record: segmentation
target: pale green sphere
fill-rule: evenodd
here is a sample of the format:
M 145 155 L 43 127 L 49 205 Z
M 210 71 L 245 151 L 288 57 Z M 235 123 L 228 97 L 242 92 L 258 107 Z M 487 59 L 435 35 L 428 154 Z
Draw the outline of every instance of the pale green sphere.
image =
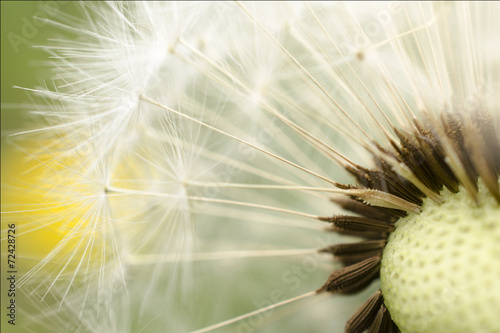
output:
M 426 332 L 470 333 L 468 332 L 495 333 L 500 332 L 500 206 L 487 191 L 484 186 L 480 186 L 480 206 L 476 205 L 463 187 L 457 195 L 444 190 L 442 194 L 445 201 L 441 206 L 426 198 L 420 214 L 410 214 L 397 222 L 395 231 L 390 235 L 388 243 L 383 253 L 381 272 L 381 286 L 385 302 L 393 319 L 403 333 Z

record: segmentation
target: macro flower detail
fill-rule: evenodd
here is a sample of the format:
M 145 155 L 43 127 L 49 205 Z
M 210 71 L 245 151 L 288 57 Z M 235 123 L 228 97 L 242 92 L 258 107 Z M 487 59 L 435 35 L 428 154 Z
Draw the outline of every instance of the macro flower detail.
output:
M 20 240 L 34 245 L 17 285 L 24 295 L 25 328 L 37 332 L 319 332 L 498 332 L 500 256 L 500 137 L 498 40 L 500 5 L 493 2 L 352 2 L 109 2 L 74 2 L 82 17 L 64 14 L 56 19 L 38 18 L 67 36 L 50 40 L 42 48 L 50 55 L 53 75 L 38 88 L 26 88 L 35 102 L 30 106 L 38 125 L 7 137 L 26 157 L 20 182 L 3 189 L 9 198 L 2 207 L 3 218 L 18 228 Z
M 498 206 L 500 202 L 498 176 L 500 172 L 498 135 L 488 112 L 481 115 L 472 113 L 471 119 L 459 120 L 452 115 L 441 117 L 441 124 L 433 125 L 428 119 L 425 127 L 416 121 L 416 128 L 405 136 L 395 129 L 400 143 L 391 142 L 394 151 L 380 149 L 382 157 L 374 156 L 380 170 L 369 170 L 356 166 L 350 169 L 362 187 L 390 193 L 415 204 L 423 205 L 423 198 L 436 206 L 434 212 L 426 214 L 427 221 L 419 214 L 411 213 L 412 217 L 406 218 L 405 226 L 417 224 L 404 233 L 398 229 L 393 233 L 399 223 L 408 213 L 403 209 L 395 209 L 367 206 L 358 200 L 351 203 L 343 198 L 339 203 L 344 208 L 358 214 L 358 216 L 337 216 L 321 219 L 332 223 L 334 231 L 372 239 L 357 243 L 334 245 L 322 250 L 332 254 L 347 266 L 331 274 L 325 284 L 317 292 L 347 293 L 359 290 L 379 276 L 382 260 L 386 262 L 382 271 L 382 290 L 390 295 L 390 302 L 384 302 L 384 292 L 377 290 L 346 324 L 345 332 L 363 332 L 366 328 L 371 332 L 393 332 L 396 328 L 386 307 L 393 308 L 411 307 L 412 311 L 401 316 L 400 310 L 395 321 L 404 332 L 435 331 L 448 330 L 459 331 L 463 324 L 455 325 L 458 313 L 452 313 L 451 318 L 440 319 L 430 318 L 431 324 L 427 323 L 425 317 L 419 318 L 422 322 L 411 321 L 421 304 L 416 300 L 400 296 L 418 287 L 409 286 L 404 281 L 410 277 L 399 277 L 397 272 L 407 275 L 405 266 L 411 263 L 393 259 L 405 255 L 403 251 L 409 251 L 413 258 L 417 258 L 416 251 L 422 251 L 422 247 L 405 246 L 397 237 L 418 238 L 417 242 L 426 242 L 423 248 L 435 243 L 435 250 L 429 256 L 439 256 L 442 251 L 437 250 L 447 241 L 425 234 L 417 236 L 418 231 L 412 230 L 427 225 L 427 233 L 438 227 L 439 221 L 446 214 L 454 214 L 445 210 L 441 193 L 446 186 L 447 198 L 458 211 L 465 210 L 456 219 L 462 219 L 466 229 L 457 233 L 467 238 L 470 228 L 482 229 L 485 223 L 490 236 L 482 236 L 481 241 L 494 249 L 500 236 L 498 221 L 500 217 Z M 498 299 L 494 298 L 485 308 L 493 309 L 489 317 L 483 317 L 488 310 L 467 317 L 470 322 L 477 322 L 470 329 L 492 332 L 499 329 L 494 313 L 499 312 Z M 416 185 L 393 171 L 384 157 L 404 164 L 417 179 Z M 486 271 L 479 280 L 492 282 L 499 272 L 497 267 L 478 267 Z M 470 185 L 468 194 L 473 204 L 456 200 L 457 192 L 465 191 L 466 184 Z M 458 165 L 453 165 L 444 147 L 449 142 L 453 145 L 450 153 L 458 157 Z M 453 246 L 448 246 L 447 250 L 453 253 L 461 250 L 468 242 L 458 242 Z M 488 179 L 487 194 L 485 189 L 479 194 L 478 179 Z M 498 247 L 493 254 L 485 250 L 486 261 L 494 263 Z M 421 267 L 431 272 L 437 270 L 442 263 Z M 420 288 L 420 294 L 424 293 L 427 282 L 415 282 Z M 475 209 L 482 213 L 478 216 L 462 216 Z M 447 307 L 467 307 L 461 301 Z M 398 278 L 403 285 L 394 291 Z M 451 228 L 458 228 L 458 221 L 453 221 Z M 459 269 L 455 268 L 449 275 L 459 274 Z M 413 303 L 420 305 L 413 307 L 407 303 Z M 448 232 L 442 235 L 452 237 Z M 387 243 L 389 250 L 383 250 Z M 466 271 L 477 270 L 469 267 Z M 485 200 L 495 202 L 486 204 Z M 438 315 L 446 317 L 442 312 Z

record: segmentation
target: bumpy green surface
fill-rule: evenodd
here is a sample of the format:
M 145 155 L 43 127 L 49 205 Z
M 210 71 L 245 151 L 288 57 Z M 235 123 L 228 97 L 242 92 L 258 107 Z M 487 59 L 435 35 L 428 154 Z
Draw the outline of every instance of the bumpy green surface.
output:
M 477 207 L 464 189 L 457 194 L 443 193 L 445 203 L 438 205 L 428 200 L 424 203 L 423 210 L 419 215 L 411 214 L 397 222 L 397 228 L 391 235 L 383 255 L 381 273 L 381 283 L 385 302 L 394 320 L 404 333 L 419 332 L 500 332 L 500 207 L 482 186 L 480 192 L 481 205 Z

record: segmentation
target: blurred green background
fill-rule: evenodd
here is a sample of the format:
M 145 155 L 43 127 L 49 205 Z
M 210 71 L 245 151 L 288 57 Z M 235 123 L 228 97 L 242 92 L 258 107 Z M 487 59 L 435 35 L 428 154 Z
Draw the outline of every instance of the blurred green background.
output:
M 32 48 L 33 43 L 37 43 L 44 33 L 44 29 L 40 29 L 40 32 L 30 42 L 31 45 L 22 44 L 17 46 L 13 44 L 17 36 L 22 37 L 22 32 L 23 18 L 31 18 L 37 9 L 38 3 L 29 1 L 25 2 L 17 1 L 1 1 L 1 101 L 2 105 L 1 112 L 1 129 L 4 136 L 6 132 L 22 126 L 25 116 L 25 112 L 16 111 L 10 104 L 23 102 L 26 97 L 26 93 L 18 89 L 13 88 L 14 85 L 28 86 L 34 86 L 37 80 L 34 67 L 30 68 L 30 64 L 35 60 L 44 57 L 43 51 Z
M 63 37 L 60 30 L 34 17 L 39 17 L 58 20 L 63 14 L 78 17 L 79 13 L 79 2 L 64 1 L 60 2 L 52 1 L 1 1 L 1 140 L 1 170 L 2 193 L 4 194 L 4 187 L 14 182 L 13 178 L 17 170 L 22 169 L 20 154 L 16 154 L 15 146 L 11 142 L 9 135 L 21 130 L 31 128 L 33 123 L 28 113 L 36 108 L 29 108 L 30 100 L 30 92 L 15 87 L 35 88 L 44 80 L 50 79 L 49 69 L 45 64 L 49 58 L 48 54 L 41 49 L 36 47 L 47 43 L 48 38 Z M 19 303 L 25 303 L 22 294 L 17 291 L 16 295 L 17 309 L 16 326 L 9 325 L 5 310 L 1 310 L 1 332 L 25 332 L 22 326 L 22 316 L 19 312 Z M 1 308 L 6 309 L 7 293 L 6 272 L 6 243 L 2 241 L 2 273 Z M 20 279 L 23 268 L 16 262 L 19 273 L 16 278 Z M 7 228 L 2 220 L 2 231 Z M 2 195 L 2 205 L 5 197 Z
M 44 65 L 49 58 L 47 53 L 41 49 L 36 47 L 47 43 L 47 39 L 61 36 L 61 29 L 58 29 L 34 17 L 50 18 L 58 19 L 62 14 L 75 16 L 79 15 L 78 7 L 80 6 L 79 2 L 65 1 L 1 1 L 1 122 L 2 144 L 2 161 L 8 152 L 8 135 L 14 132 L 29 126 L 29 109 L 21 104 L 29 102 L 29 93 L 13 86 L 33 88 L 45 79 L 49 79 L 48 74 L 48 68 Z
M 47 54 L 43 51 L 32 46 L 43 45 L 50 35 L 52 28 L 46 24 L 42 24 L 34 19 L 35 13 L 40 12 L 41 6 L 46 2 L 30 1 L 1 1 L 1 101 L 2 105 L 1 116 L 1 128 L 3 136 L 17 129 L 22 128 L 26 120 L 27 110 L 16 108 L 13 104 L 23 103 L 27 101 L 27 93 L 20 89 L 13 89 L 13 85 L 31 88 L 37 85 L 43 72 L 40 63 L 47 59 Z

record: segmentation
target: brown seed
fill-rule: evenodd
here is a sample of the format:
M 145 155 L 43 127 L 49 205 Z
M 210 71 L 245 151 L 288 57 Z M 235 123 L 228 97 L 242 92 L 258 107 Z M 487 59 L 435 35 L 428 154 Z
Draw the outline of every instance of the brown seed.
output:
M 357 291 L 364 287 L 374 279 L 378 275 L 381 261 L 381 256 L 374 256 L 352 265 L 343 268 L 336 271 L 331 274 L 323 286 L 315 292 L 320 293 L 326 291 L 333 293 L 348 293 Z
M 363 217 L 343 215 L 337 215 L 339 216 L 327 217 L 320 217 L 319 219 L 322 221 L 329 222 L 336 226 L 337 228 L 347 230 L 353 231 L 372 232 L 390 232 L 394 230 L 394 224 L 374 219 Z
M 383 299 L 381 290 L 377 290 L 356 312 L 347 322 L 345 328 L 345 333 L 361 333 L 371 326 L 375 318 L 380 307 L 383 303 Z
M 384 305 L 382 304 L 379 309 L 369 329 L 368 333 L 384 333 L 389 331 L 390 323 L 391 320 L 388 311 Z
M 339 205 L 344 209 L 363 216 L 371 218 L 385 221 L 393 223 L 400 217 L 392 213 L 390 209 L 379 207 L 370 206 L 359 201 L 340 195 L 329 199 L 333 202 Z
M 320 252 L 325 252 L 333 254 L 336 259 L 347 265 L 353 264 L 371 257 L 375 256 L 380 255 L 386 243 L 386 240 L 372 240 L 356 243 L 342 244 L 338 244 L 327 247 L 320 250 Z

